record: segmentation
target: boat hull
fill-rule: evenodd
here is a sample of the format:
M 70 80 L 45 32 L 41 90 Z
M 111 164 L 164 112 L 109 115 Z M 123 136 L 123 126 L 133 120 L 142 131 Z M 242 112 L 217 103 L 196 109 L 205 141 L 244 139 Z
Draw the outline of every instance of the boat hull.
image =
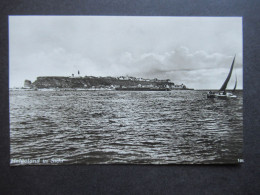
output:
M 208 92 L 207 94 L 207 98 L 215 98 L 224 99 L 237 98 L 237 96 L 231 93 L 226 93 L 226 94 L 222 92 L 218 93 L 210 92 L 212 93 Z
M 237 98 L 237 96 L 231 93 L 227 93 L 225 94 L 221 93 L 216 95 L 218 97 L 216 98 L 223 99 L 229 99 L 234 98 L 232 99 Z

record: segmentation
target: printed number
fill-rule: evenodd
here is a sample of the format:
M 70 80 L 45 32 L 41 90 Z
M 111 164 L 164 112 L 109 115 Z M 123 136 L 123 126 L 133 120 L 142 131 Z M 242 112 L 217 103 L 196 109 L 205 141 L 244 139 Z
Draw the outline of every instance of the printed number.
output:
M 244 159 L 238 159 L 239 164 L 240 163 L 243 163 L 244 161 Z

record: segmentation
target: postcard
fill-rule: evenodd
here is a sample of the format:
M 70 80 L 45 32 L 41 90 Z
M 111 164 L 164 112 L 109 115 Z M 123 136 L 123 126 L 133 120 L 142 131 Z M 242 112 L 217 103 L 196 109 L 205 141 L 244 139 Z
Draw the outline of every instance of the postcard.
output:
M 10 166 L 31 165 L 107 164 L 234 164 L 243 163 L 243 52 L 242 17 L 171 17 L 117 16 L 9 16 L 9 92 L 10 114 Z

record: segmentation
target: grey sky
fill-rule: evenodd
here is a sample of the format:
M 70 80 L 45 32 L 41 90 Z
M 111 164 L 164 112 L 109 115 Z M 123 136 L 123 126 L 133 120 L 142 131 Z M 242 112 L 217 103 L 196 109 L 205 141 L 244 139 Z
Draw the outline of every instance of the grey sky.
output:
M 25 79 L 34 80 L 39 76 L 68 76 L 80 70 L 82 76 L 122 76 L 126 75 L 147 78 L 170 79 L 177 84 L 183 83 L 190 87 L 198 89 L 209 88 L 220 88 L 227 75 L 235 54 L 237 55 L 234 73 L 229 88 L 233 88 L 236 73 L 238 80 L 238 88 L 242 89 L 242 17 L 151 17 L 93 16 L 9 16 L 9 25 L 10 79 L 10 87 L 22 86 Z

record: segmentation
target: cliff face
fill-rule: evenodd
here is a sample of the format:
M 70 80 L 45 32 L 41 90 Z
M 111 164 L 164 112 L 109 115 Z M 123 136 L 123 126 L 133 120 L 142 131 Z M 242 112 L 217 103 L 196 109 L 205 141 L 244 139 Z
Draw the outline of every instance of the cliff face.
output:
M 167 85 L 171 87 L 175 84 L 174 83 L 167 81 L 152 81 L 154 80 L 149 81 L 127 80 L 121 80 L 117 78 L 113 77 L 61 77 L 38 77 L 36 81 L 32 83 L 33 86 L 37 88 L 82 88 L 103 87 L 109 87 L 113 85 L 114 87 L 125 86 L 127 87 L 132 86 L 136 86 L 140 85 L 145 86 L 151 85 L 156 86 L 163 86 Z

